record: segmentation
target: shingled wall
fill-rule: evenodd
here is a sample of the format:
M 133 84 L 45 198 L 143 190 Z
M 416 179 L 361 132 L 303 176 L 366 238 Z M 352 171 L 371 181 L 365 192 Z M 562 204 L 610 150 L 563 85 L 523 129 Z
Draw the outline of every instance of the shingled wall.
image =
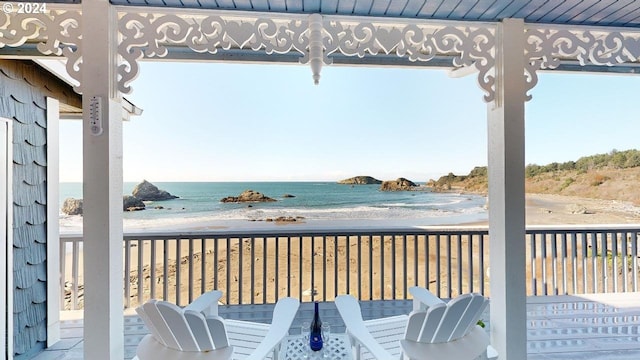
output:
M 13 310 L 14 332 L 14 359 L 29 359 L 46 346 L 47 282 L 46 260 L 47 248 L 47 189 L 46 166 L 58 166 L 58 164 L 47 164 L 47 137 L 46 96 L 58 98 L 61 102 L 77 106 L 80 102 L 80 97 L 66 84 L 31 61 L 13 60 L 0 60 L 0 116 L 13 120 L 13 244 L 14 306 Z

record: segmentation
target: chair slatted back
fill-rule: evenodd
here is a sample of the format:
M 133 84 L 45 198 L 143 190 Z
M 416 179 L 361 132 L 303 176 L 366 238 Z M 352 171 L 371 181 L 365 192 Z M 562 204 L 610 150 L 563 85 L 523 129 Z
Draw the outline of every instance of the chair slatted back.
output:
M 202 313 L 196 311 L 188 310 L 184 310 L 184 317 L 186 320 L 195 340 L 200 351 L 210 351 L 214 349 L 213 342 L 210 335 L 206 320 Z
M 230 346 L 228 335 L 225 324 L 224 320 L 220 317 L 216 316 L 208 316 L 206 319 L 206 323 L 210 333 L 209 333 L 212 344 L 213 349 L 221 349 Z
M 187 321 L 184 316 L 182 309 L 175 304 L 163 301 L 158 301 L 156 304 L 158 310 L 163 317 L 170 330 L 173 334 L 178 344 L 179 350 L 188 351 L 199 351 L 199 348 Z
M 433 338 L 436 334 L 443 317 L 447 309 L 447 305 L 443 304 L 441 305 L 436 305 L 432 307 L 427 310 L 426 315 L 423 322 L 421 327 L 421 331 L 417 337 L 416 341 L 421 342 L 432 342 Z M 417 319 L 411 315 L 409 321 L 416 321 Z
M 169 348 L 182 351 L 203 352 L 226 348 L 229 344 L 224 319 L 214 315 L 206 316 L 200 311 L 180 308 L 173 303 L 152 299 L 136 309 L 156 340 Z
M 149 328 L 153 332 L 155 328 L 154 337 L 160 341 L 165 345 L 170 348 L 176 349 L 180 349 L 178 342 L 172 332 L 161 313 L 159 311 L 156 305 L 157 300 L 151 300 L 143 304 L 141 308 L 144 312 L 152 325 L 153 329 Z
M 472 294 L 464 294 L 457 297 L 447 304 L 445 313 L 443 315 L 437 330 L 430 342 L 436 343 L 449 342 L 454 332 L 460 323 L 460 321 L 465 313 L 472 299 Z M 463 325 L 466 329 L 466 324 Z
M 412 341 L 426 343 L 443 343 L 452 341 L 460 338 L 466 335 L 473 329 L 484 310 L 488 306 L 489 300 L 478 294 L 475 293 L 471 294 L 463 294 L 448 303 L 433 303 L 429 306 L 413 307 L 420 309 L 411 313 L 408 320 L 405 332 L 405 339 Z
M 477 323 L 489 303 L 488 299 L 481 295 L 473 292 L 471 301 L 468 306 L 464 314 L 459 321 L 459 325 L 452 334 L 450 339 L 447 341 L 460 338 L 464 336 L 470 332 Z

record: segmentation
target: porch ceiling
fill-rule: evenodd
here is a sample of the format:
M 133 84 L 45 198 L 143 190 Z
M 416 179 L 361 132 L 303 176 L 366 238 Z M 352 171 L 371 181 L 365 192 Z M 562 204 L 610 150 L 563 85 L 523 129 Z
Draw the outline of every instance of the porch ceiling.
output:
M 529 23 L 573 25 L 590 25 L 620 27 L 638 27 L 640 23 L 640 0 L 591 0 L 575 1 L 553 0 L 540 1 L 522 0 L 340 0 L 111 0 L 111 4 L 122 5 L 229 10 L 305 14 L 318 13 L 325 15 L 389 17 L 415 19 L 432 19 L 462 21 L 483 21 L 490 22 L 506 18 L 522 18 Z

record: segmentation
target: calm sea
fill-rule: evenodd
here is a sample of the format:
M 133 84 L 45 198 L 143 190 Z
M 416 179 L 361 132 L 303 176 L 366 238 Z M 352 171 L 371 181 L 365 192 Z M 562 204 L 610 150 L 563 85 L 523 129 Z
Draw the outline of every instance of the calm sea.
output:
M 278 226 L 263 220 L 282 216 L 303 217 L 302 223 L 294 226 L 320 227 L 351 226 L 349 227 L 444 225 L 483 221 L 487 219 L 484 196 L 450 193 L 434 193 L 427 191 L 386 192 L 379 191 L 379 185 L 344 185 L 329 182 L 153 182 L 159 188 L 179 197 L 173 200 L 146 203 L 147 210 L 124 213 L 124 226 L 126 231 L 140 230 L 199 229 L 220 227 L 237 228 Z M 246 189 L 258 191 L 279 201 L 267 203 L 240 204 L 236 203 L 221 203 L 220 199 L 229 196 L 236 196 Z M 60 205 L 68 197 L 82 198 L 82 183 L 60 183 Z M 61 215 L 61 232 L 80 232 L 82 220 L 80 216 Z M 124 183 L 124 193 L 130 195 L 136 183 Z M 283 197 L 286 193 L 295 197 Z

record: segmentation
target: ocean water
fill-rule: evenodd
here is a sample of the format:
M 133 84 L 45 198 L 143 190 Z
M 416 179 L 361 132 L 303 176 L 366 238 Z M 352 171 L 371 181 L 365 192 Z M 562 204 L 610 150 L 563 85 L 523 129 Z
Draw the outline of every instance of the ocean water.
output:
M 146 203 L 147 210 L 123 213 L 125 231 L 180 230 L 187 229 L 196 230 L 214 228 L 242 228 L 283 226 L 264 220 L 281 216 L 302 217 L 301 221 L 289 225 L 313 228 L 326 226 L 381 227 L 460 224 L 487 220 L 486 196 L 451 193 L 434 193 L 427 190 L 419 191 L 385 192 L 379 190 L 379 185 L 345 185 L 327 182 L 153 182 L 157 187 L 179 197 L 178 199 Z M 221 199 L 227 196 L 237 196 L 246 189 L 258 191 L 278 201 L 267 203 L 221 203 Z M 67 198 L 82 198 L 82 183 L 60 183 L 60 205 Z M 60 213 L 61 231 L 66 233 L 81 232 L 82 216 L 68 216 Z M 124 183 L 124 194 L 130 194 L 137 183 Z M 295 196 L 288 199 L 285 194 Z

